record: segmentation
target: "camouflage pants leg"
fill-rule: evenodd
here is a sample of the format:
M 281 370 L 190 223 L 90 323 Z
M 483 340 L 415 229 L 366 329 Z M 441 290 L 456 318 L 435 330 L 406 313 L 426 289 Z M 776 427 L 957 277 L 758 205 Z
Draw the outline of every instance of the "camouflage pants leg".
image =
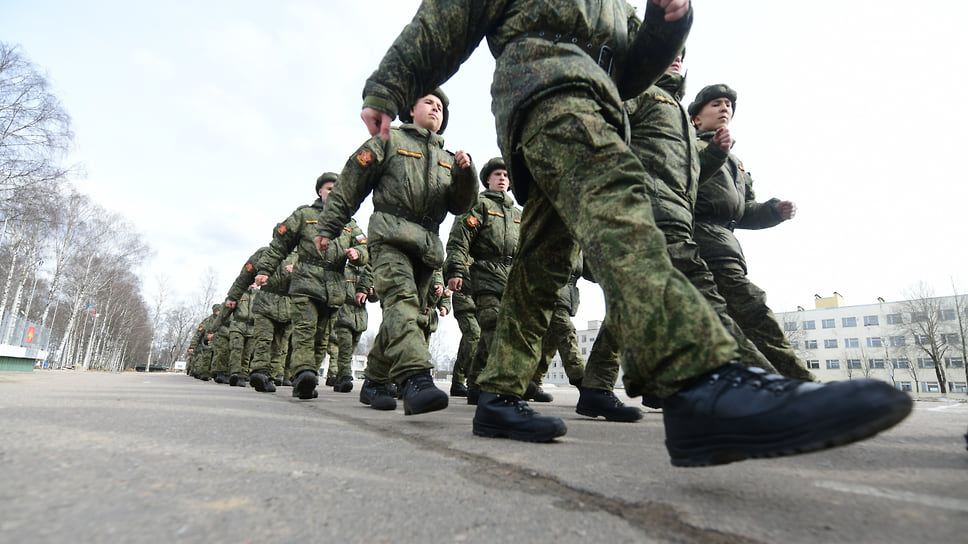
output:
M 791 378 L 814 381 L 815 377 L 807 370 L 804 362 L 796 354 L 771 310 L 766 303 L 766 293 L 750 281 L 741 265 L 732 261 L 713 261 L 708 263 L 714 275 L 717 286 L 726 301 L 729 314 L 763 355 L 770 361 L 779 373 Z
M 582 387 L 612 391 L 618 379 L 620 366 L 619 343 L 612 333 L 612 328 L 609 324 L 609 316 L 606 311 L 606 315 L 598 332 L 591 351 L 588 355 Z
M 199 353 L 195 356 L 198 358 L 196 370 L 199 375 L 204 375 L 213 376 L 214 374 L 212 367 L 213 351 L 211 347 L 203 347 Z
M 304 296 L 290 296 L 293 323 L 291 339 L 291 372 L 293 376 L 304 370 L 310 370 L 318 375 L 322 361 L 325 356 L 329 336 L 328 325 L 332 310 L 320 300 Z
M 330 320 L 328 326 L 329 331 L 327 349 L 328 362 L 326 375 L 335 377 L 338 376 L 338 366 L 339 348 L 336 327 L 337 310 L 333 312 Z
M 667 254 L 663 234 L 655 225 L 649 199 L 643 186 L 646 172 L 617 129 L 622 126 L 620 112 L 607 112 L 594 97 L 563 93 L 543 99 L 530 110 L 522 124 L 520 158 L 533 179 L 522 215 L 520 244 L 504 295 L 494 343 L 488 363 L 479 380 L 482 390 L 522 396 L 537 366 L 540 341 L 548 325 L 558 291 L 566 282 L 580 245 L 592 273 L 602 287 L 619 343 L 627 393 L 631 395 L 653 394 L 660 397 L 671 395 L 694 377 L 736 358 L 736 343 L 721 324 L 714 311 L 683 275 L 674 269 Z
M 560 306 L 555 306 L 550 319 L 548 330 L 542 338 L 541 351 L 541 356 L 538 367 L 532 379 L 539 387 L 543 382 L 543 378 L 547 373 L 553 358 L 556 352 L 560 354 L 562 364 L 569 381 L 573 385 L 582 384 L 585 368 L 585 362 L 581 355 L 578 345 L 577 333 L 568 310 Z
M 271 363 L 271 350 L 275 326 L 274 322 L 266 316 L 257 313 L 253 315 L 253 324 L 252 328 L 253 334 L 252 343 L 253 345 L 251 367 L 251 372 L 260 372 L 268 376 L 272 376 Z
M 476 351 L 481 335 L 481 330 L 476 317 L 476 311 L 461 311 L 454 314 L 457 320 L 459 328 L 462 334 L 459 344 L 456 358 L 453 370 L 453 382 L 463 384 L 466 380 L 468 366 Z
M 740 362 L 747 366 L 756 366 L 771 372 L 776 372 L 775 368 L 748 338 L 740 327 L 728 313 L 726 301 L 719 292 L 713 275 L 706 263 L 700 256 L 698 246 L 691 237 L 691 226 L 664 223 L 659 225 L 665 234 L 668 253 L 674 267 L 685 275 L 692 284 L 703 296 L 717 314 L 722 324 L 737 342 Z
M 467 369 L 467 388 L 472 389 L 479 389 L 478 379 L 482 371 L 486 367 L 494 338 L 501 302 L 501 298 L 493 294 L 475 295 L 476 315 L 476 320 L 480 328 L 480 337 L 474 354 Z
M 236 330 L 229 333 L 229 353 L 228 362 L 230 376 L 232 374 L 247 375 L 247 373 L 243 373 L 244 354 L 246 341 L 245 335 L 240 331 Z
M 214 372 L 220 372 L 227 373 L 229 370 L 229 357 L 230 347 L 228 334 L 216 334 L 213 340 L 214 344 L 213 359 L 213 363 L 212 364 Z
M 417 324 L 417 317 L 426 305 L 421 294 L 428 291 L 433 271 L 424 265 L 418 257 L 412 257 L 396 248 L 385 244 L 371 244 L 370 254 L 375 290 L 380 296 L 382 309 L 382 320 L 373 345 L 368 355 L 366 376 L 376 382 L 395 381 L 399 386 L 410 375 L 431 369 L 431 356 L 427 347 L 424 332 Z
M 337 369 L 335 376 L 339 379 L 345 377 L 352 377 L 352 356 L 358 344 L 362 334 L 347 327 L 336 326 L 336 332 L 338 347 Z

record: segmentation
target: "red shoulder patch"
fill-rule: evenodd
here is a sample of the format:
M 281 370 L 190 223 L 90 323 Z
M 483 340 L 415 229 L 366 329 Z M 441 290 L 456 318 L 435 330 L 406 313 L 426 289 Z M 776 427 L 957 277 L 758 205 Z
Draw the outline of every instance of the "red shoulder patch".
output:
M 367 149 L 363 149 L 355 158 L 356 160 L 361 166 L 366 167 L 373 159 L 373 155 L 371 151 Z
M 245 269 L 247 272 L 251 272 L 254 268 L 253 264 L 251 263 L 246 263 L 245 268 Z
M 479 220 L 474 216 L 469 214 L 465 220 L 466 224 L 470 227 L 475 228 L 480 224 Z
M 284 235 L 288 230 L 285 224 L 281 224 L 277 227 L 276 232 L 280 235 Z

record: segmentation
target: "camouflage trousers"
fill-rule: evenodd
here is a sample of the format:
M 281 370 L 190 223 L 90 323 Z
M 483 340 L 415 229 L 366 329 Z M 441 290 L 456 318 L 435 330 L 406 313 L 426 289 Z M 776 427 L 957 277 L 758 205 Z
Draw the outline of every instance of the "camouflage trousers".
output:
M 334 375 L 338 378 L 349 377 L 353 377 L 352 368 L 352 356 L 360 340 L 362 333 L 347 327 L 337 326 L 336 331 L 338 350 L 336 370 Z
M 488 364 L 478 378 L 483 391 L 522 396 L 538 364 L 541 339 L 547 329 L 559 289 L 566 284 L 580 246 L 592 274 L 602 287 L 625 371 L 624 379 L 628 395 L 650 394 L 662 398 L 673 394 L 691 379 L 736 358 L 736 344 L 709 305 L 683 275 L 674 269 L 667 254 L 663 233 L 656 227 L 644 183 L 646 170 L 623 140 L 621 118 L 608 120 L 596 97 L 562 93 L 543 98 L 522 119 L 519 157 L 533 179 L 522 215 L 518 252 L 507 283 Z
M 250 371 L 250 365 L 255 344 L 254 337 L 250 331 L 232 330 L 229 334 L 229 374 L 236 374 L 248 378 Z
M 228 333 L 224 334 L 216 333 L 212 341 L 213 345 L 213 351 L 212 368 L 213 374 L 219 372 L 228 373 L 229 369 L 229 358 L 230 346 Z
M 193 357 L 192 360 L 195 366 L 195 373 L 199 376 L 205 375 L 212 376 L 213 372 L 211 367 L 212 363 L 213 353 L 211 346 L 205 346 L 200 344 L 200 347 L 196 348 L 196 352 Z
M 318 299 L 303 296 L 291 295 L 290 300 L 292 312 L 291 355 L 291 375 L 294 376 L 304 370 L 310 370 L 319 375 L 320 366 L 326 355 L 330 330 L 329 326 L 331 315 L 336 311 L 324 302 Z
M 476 317 L 476 309 L 472 311 L 455 311 L 454 315 L 457 320 L 459 328 L 462 334 L 458 347 L 457 355 L 454 364 L 452 382 L 463 384 L 466 379 L 468 366 L 476 351 L 481 335 L 481 330 Z
M 284 367 L 286 356 L 289 350 L 289 342 L 292 326 L 290 321 L 278 321 L 257 312 L 253 317 L 253 350 L 251 362 L 251 372 L 261 372 L 272 377 L 284 374 Z
M 577 386 L 583 383 L 585 362 L 579 350 L 577 334 L 568 309 L 561 306 L 555 306 L 551 316 L 548 329 L 542 338 L 541 347 L 541 357 L 536 371 L 532 379 L 537 385 L 541 385 L 556 352 L 560 354 L 563 367 L 570 383 Z
M 491 293 L 475 295 L 476 317 L 480 332 L 480 336 L 472 358 L 466 372 L 467 389 L 480 389 L 478 380 L 481 373 L 487 365 L 494 337 L 501 305 L 501 297 Z
M 328 327 L 329 332 L 327 350 L 328 361 L 327 368 L 327 376 L 337 376 L 338 366 L 339 348 L 336 325 L 338 310 L 331 315 Z
M 749 280 L 743 267 L 735 261 L 717 260 L 708 262 L 718 288 L 725 299 L 728 313 L 762 354 L 770 361 L 779 373 L 791 378 L 812 381 L 816 379 L 806 368 L 805 364 L 796 354 L 773 313 L 766 303 L 766 293 Z
M 384 383 L 391 380 L 400 385 L 412 375 L 432 368 L 424 331 L 417 324 L 417 316 L 427 305 L 422 293 L 427 293 L 432 280 L 433 270 L 422 263 L 420 256 L 412 256 L 390 245 L 374 243 L 369 246 L 375 292 L 380 296 L 382 311 L 382 320 L 373 345 L 367 357 L 366 377 L 375 382 Z

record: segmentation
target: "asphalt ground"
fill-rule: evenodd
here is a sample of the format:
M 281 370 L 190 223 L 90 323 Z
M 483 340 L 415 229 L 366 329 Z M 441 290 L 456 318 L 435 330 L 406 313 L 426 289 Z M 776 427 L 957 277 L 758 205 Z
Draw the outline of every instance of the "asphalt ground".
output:
M 455 398 L 445 411 L 404 417 L 401 403 L 395 412 L 378 412 L 358 402 L 359 380 L 349 395 L 321 387 L 319 399 L 304 401 L 292 398 L 288 387 L 271 394 L 195 380 L 183 374 L 38 371 L 0 373 L 0 543 L 287 542 L 537 542 L 888 543 L 965 542 L 968 534 L 968 452 L 965 448 L 968 403 L 919 400 L 911 416 L 895 428 L 859 444 L 801 456 L 743 462 L 712 468 L 673 468 L 668 461 L 660 412 L 647 411 L 643 420 L 632 424 L 589 419 L 575 414 L 576 389 L 548 388 L 556 400 L 535 407 L 542 413 L 564 418 L 569 433 L 552 444 L 535 444 L 476 437 L 470 431 L 474 408 Z

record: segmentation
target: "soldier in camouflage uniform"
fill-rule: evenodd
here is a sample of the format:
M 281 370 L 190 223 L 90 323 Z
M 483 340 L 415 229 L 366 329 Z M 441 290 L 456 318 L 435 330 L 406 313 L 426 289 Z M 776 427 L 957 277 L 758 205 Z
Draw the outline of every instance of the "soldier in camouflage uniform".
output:
M 369 265 L 365 267 L 358 267 L 348 263 L 345 270 L 345 276 L 346 300 L 338 311 L 335 326 L 338 347 L 337 362 L 333 387 L 335 392 L 351 392 L 353 388 L 352 356 L 359 342 L 363 332 L 367 329 L 368 323 L 367 301 L 373 302 L 377 301 L 372 285 L 372 280 Z
M 467 368 L 475 352 L 481 333 L 476 317 L 476 308 L 473 301 L 473 291 L 469 281 L 465 279 L 461 292 L 452 292 L 452 297 L 453 314 L 457 321 L 461 334 L 457 355 L 454 364 L 450 396 L 466 397 L 467 389 L 465 384 Z
M 492 95 L 499 145 L 515 180 L 515 194 L 524 205 L 519 250 L 505 290 L 490 358 L 479 380 L 482 391 L 472 427 L 475 435 L 547 442 L 567 432 L 561 419 L 538 415 L 521 398 L 537 364 L 536 347 L 547 327 L 558 290 L 566 283 L 580 244 L 592 273 L 602 287 L 620 349 L 627 393 L 634 396 L 648 393 L 662 399 L 667 445 L 673 464 L 685 466 L 720 464 L 752 457 L 787 455 L 852 442 L 894 425 L 911 412 L 911 399 L 886 384 L 871 380 L 801 387 L 803 383 L 731 363 L 738 346 L 698 291 L 670 263 L 662 232 L 655 225 L 650 201 L 642 186 L 646 169 L 625 142 L 623 100 L 640 94 L 662 74 L 680 51 L 693 17 L 688 0 L 650 0 L 642 26 L 627 2 L 615 0 L 563 0 L 552 5 L 535 0 L 425 0 L 411 22 L 405 27 L 365 85 L 362 118 L 370 133 L 386 139 L 390 123 L 403 105 L 451 76 L 485 36 L 496 61 Z
M 189 344 L 189 351 L 192 356 L 193 372 L 196 377 L 203 381 L 208 381 L 211 377 L 211 365 L 212 351 L 210 343 L 210 336 L 214 331 L 220 305 L 217 304 L 212 306 L 212 313 L 204 319 L 197 328 Z
M 320 196 L 311 205 L 299 207 L 274 230 L 273 239 L 258 263 L 257 285 L 265 285 L 271 272 L 293 251 L 298 248 L 298 260 L 293 269 L 289 290 L 293 325 L 291 339 L 292 395 L 301 399 L 311 399 L 317 396 L 318 373 L 328 344 L 330 318 L 343 302 L 345 295 L 343 270 L 347 261 L 361 267 L 369 261 L 365 235 L 352 218 L 348 218 L 333 233 L 334 243 L 324 251 L 318 251 L 313 239 L 316 234 L 319 214 L 325 209 L 329 195 L 337 181 L 337 174 L 328 172 L 316 179 L 316 193 Z
M 538 402 L 552 402 L 553 396 L 542 389 L 543 378 L 548 371 L 552 360 L 556 352 L 560 354 L 562 365 L 571 385 L 580 388 L 584 376 L 585 362 L 580 352 L 576 330 L 571 318 L 575 316 L 580 303 L 580 294 L 576 283 L 582 275 L 582 257 L 580 252 L 568 281 L 559 292 L 559 297 L 554 306 L 548 329 L 542 338 L 540 360 L 524 398 Z
M 327 368 L 325 385 L 331 387 L 335 385 L 337 376 L 339 347 L 336 330 L 336 323 L 338 312 L 347 305 L 344 303 L 337 311 L 332 314 L 328 327 L 329 333 L 328 337 L 327 352 L 328 361 Z
M 285 362 L 287 358 L 292 327 L 290 302 L 288 294 L 292 269 L 296 260 L 296 253 L 292 252 L 276 269 L 269 277 L 265 285 L 261 287 L 252 307 L 253 328 L 254 334 L 250 382 L 258 392 L 275 392 L 277 385 L 281 385 L 292 376 L 286 375 Z M 258 260 L 253 265 L 257 266 Z
M 254 321 L 251 311 L 252 306 L 260 291 L 254 287 L 247 290 L 236 302 L 229 327 L 229 385 L 244 387 L 248 381 L 251 368 L 250 363 L 254 347 Z
M 211 341 L 212 347 L 212 361 L 211 366 L 214 378 L 213 381 L 220 384 L 229 384 L 229 354 L 230 350 L 229 339 L 229 327 L 234 309 L 234 307 L 223 302 L 219 309 L 215 324 L 214 335 Z
M 437 331 L 439 324 L 439 318 L 445 316 L 450 312 L 452 308 L 449 289 L 445 289 L 442 271 L 438 269 L 434 273 L 433 279 L 426 295 L 426 306 L 417 319 L 418 326 L 424 331 L 428 348 L 431 335 Z
M 373 211 L 367 230 L 371 245 L 374 288 L 382 303 L 383 320 L 368 356 L 366 377 L 359 399 L 376 409 L 393 409 L 397 405 L 386 389 L 386 383 L 392 380 L 402 387 L 405 415 L 417 414 L 446 408 L 449 396 L 434 386 L 431 371 L 432 366 L 423 331 L 417 326 L 417 317 L 426 306 L 425 298 L 434 271 L 443 264 L 443 247 L 437 232 L 447 212 L 462 214 L 473 204 L 475 171 L 469 155 L 462 151 L 455 153 L 444 150 L 442 134 L 448 120 L 447 97 L 440 89 L 429 89 L 418 95 L 411 95 L 409 112 L 404 112 L 404 125 L 388 129 L 387 138 L 374 137 L 365 142 L 348 160 L 340 176 L 341 180 L 320 220 L 318 247 L 327 247 L 342 221 L 356 211 L 363 200 L 372 192 Z
M 444 267 L 448 290 L 461 293 L 465 277 L 474 287 L 473 295 L 477 321 L 481 332 L 476 351 L 467 370 L 468 404 L 476 404 L 480 393 L 477 377 L 486 364 L 508 275 L 517 249 L 520 232 L 521 213 L 508 193 L 510 182 L 503 158 L 497 157 L 489 160 L 480 171 L 480 178 L 485 190 L 479 194 L 477 203 L 468 213 L 454 220 L 447 244 L 447 257 Z
M 739 159 L 729 151 L 730 145 L 720 147 L 715 144 L 716 135 L 727 129 L 735 107 L 736 93 L 725 84 L 704 87 L 689 108 L 689 114 L 698 131 L 700 149 L 718 153 L 726 161 L 699 189 L 695 209 L 695 237 L 701 257 L 708 265 L 726 310 L 756 347 L 782 374 L 792 378 L 811 381 L 815 379 L 795 352 L 766 302 L 766 293 L 747 279 L 747 267 L 741 246 L 733 232 L 734 228 L 757 229 L 772 227 L 795 216 L 796 208 L 794 202 L 772 199 L 762 203 L 756 202 L 752 179 Z

